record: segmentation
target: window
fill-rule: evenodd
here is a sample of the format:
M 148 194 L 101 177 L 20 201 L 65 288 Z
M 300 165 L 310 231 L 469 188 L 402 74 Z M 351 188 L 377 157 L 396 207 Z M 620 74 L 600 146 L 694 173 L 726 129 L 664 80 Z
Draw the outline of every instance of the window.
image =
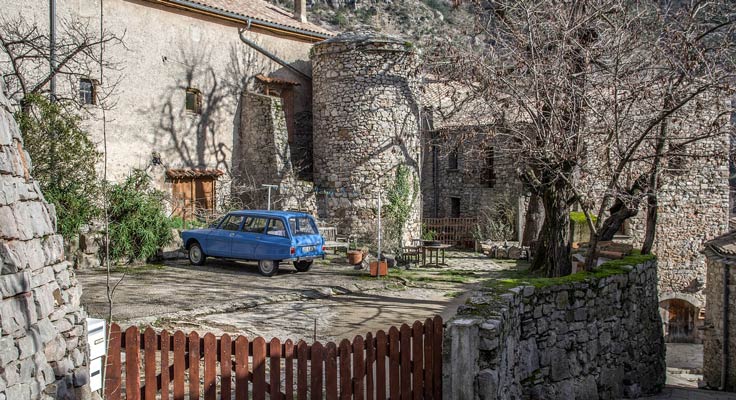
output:
M 460 198 L 456 197 L 451 197 L 450 200 L 450 204 L 451 208 L 450 215 L 451 218 L 459 218 L 460 216 Z
M 448 169 L 453 170 L 457 170 L 458 168 L 458 150 L 459 149 L 455 148 L 449 153 L 448 158 Z
M 687 164 L 687 157 L 686 150 L 684 144 L 677 144 L 671 143 L 669 146 L 669 157 L 668 164 L 667 168 L 671 174 L 677 176 L 682 175 L 686 172 Z
M 187 88 L 186 93 L 185 106 L 187 111 L 198 114 L 201 114 L 202 110 L 202 96 L 201 92 L 197 89 L 193 88 Z
M 306 235 L 317 234 L 317 231 L 310 219 L 305 217 L 299 217 L 297 218 L 293 217 L 289 219 L 290 229 L 294 235 Z
M 275 236 L 288 237 L 282 220 L 278 219 L 270 219 L 269 226 L 268 224 L 267 234 Z
M 89 105 L 96 104 L 96 86 L 95 81 L 87 78 L 80 78 L 79 89 L 80 103 Z
M 484 170 L 482 174 L 482 182 L 489 187 L 494 187 L 496 182 L 495 167 L 495 154 L 494 147 L 488 147 L 485 152 L 485 163 Z
M 244 218 L 242 215 L 230 215 L 221 225 L 220 229 L 232 231 L 236 231 L 239 229 L 242 222 Z
M 267 223 L 267 219 L 259 217 L 248 217 L 244 225 L 242 230 L 245 232 L 254 233 L 264 233 L 265 228 Z

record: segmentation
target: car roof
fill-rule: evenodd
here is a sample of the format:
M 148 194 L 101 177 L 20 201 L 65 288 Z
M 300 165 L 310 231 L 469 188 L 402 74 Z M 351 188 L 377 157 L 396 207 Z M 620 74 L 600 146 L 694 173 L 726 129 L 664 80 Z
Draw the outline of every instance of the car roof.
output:
M 294 211 L 268 210 L 238 210 L 236 211 L 232 211 L 228 214 L 239 215 L 254 215 L 273 216 L 286 218 L 295 217 L 313 217 L 310 215 L 302 212 Z

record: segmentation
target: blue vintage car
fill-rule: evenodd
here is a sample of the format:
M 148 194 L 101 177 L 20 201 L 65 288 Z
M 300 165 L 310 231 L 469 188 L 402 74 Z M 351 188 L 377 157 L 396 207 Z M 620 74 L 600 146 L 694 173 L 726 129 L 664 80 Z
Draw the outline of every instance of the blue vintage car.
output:
M 305 213 L 282 211 L 243 210 L 230 212 L 217 220 L 207 228 L 182 231 L 181 236 L 190 261 L 194 265 L 202 265 L 208 257 L 258 261 L 259 270 L 262 275 L 271 276 L 277 273 L 281 262 L 291 261 L 298 272 L 306 272 L 310 270 L 314 259 L 324 257 L 324 240 L 320 234 L 312 217 Z

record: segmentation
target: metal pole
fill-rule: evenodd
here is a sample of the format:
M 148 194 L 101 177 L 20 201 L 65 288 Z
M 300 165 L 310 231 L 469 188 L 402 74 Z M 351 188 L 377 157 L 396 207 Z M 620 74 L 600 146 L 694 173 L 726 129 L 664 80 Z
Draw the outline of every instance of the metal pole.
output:
M 50 50 L 49 54 L 50 70 L 51 77 L 50 82 L 50 102 L 56 102 L 56 82 L 55 73 L 57 64 L 56 59 L 56 50 L 55 46 L 56 38 L 56 0 L 49 0 L 50 26 Z
M 268 199 L 267 210 L 271 210 L 271 190 L 274 188 L 278 188 L 278 185 L 276 185 L 262 184 L 262 187 L 266 187 L 268 190 Z
M 381 242 L 382 238 L 381 223 L 381 210 L 382 208 L 381 195 L 379 191 L 378 198 L 378 245 L 377 254 L 379 270 L 380 272 L 381 252 Z M 377 276 L 381 274 L 379 273 L 378 272 Z

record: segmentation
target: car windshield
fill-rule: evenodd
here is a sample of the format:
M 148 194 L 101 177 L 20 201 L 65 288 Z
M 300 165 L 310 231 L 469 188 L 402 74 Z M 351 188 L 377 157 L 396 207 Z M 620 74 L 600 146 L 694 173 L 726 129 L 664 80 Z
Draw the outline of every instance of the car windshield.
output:
M 289 223 L 291 230 L 294 235 L 308 235 L 317 234 L 317 230 L 310 218 L 306 217 L 289 217 Z
M 223 220 L 224 218 L 228 216 L 228 214 L 224 214 L 212 222 L 209 226 L 211 228 L 217 228 Z

